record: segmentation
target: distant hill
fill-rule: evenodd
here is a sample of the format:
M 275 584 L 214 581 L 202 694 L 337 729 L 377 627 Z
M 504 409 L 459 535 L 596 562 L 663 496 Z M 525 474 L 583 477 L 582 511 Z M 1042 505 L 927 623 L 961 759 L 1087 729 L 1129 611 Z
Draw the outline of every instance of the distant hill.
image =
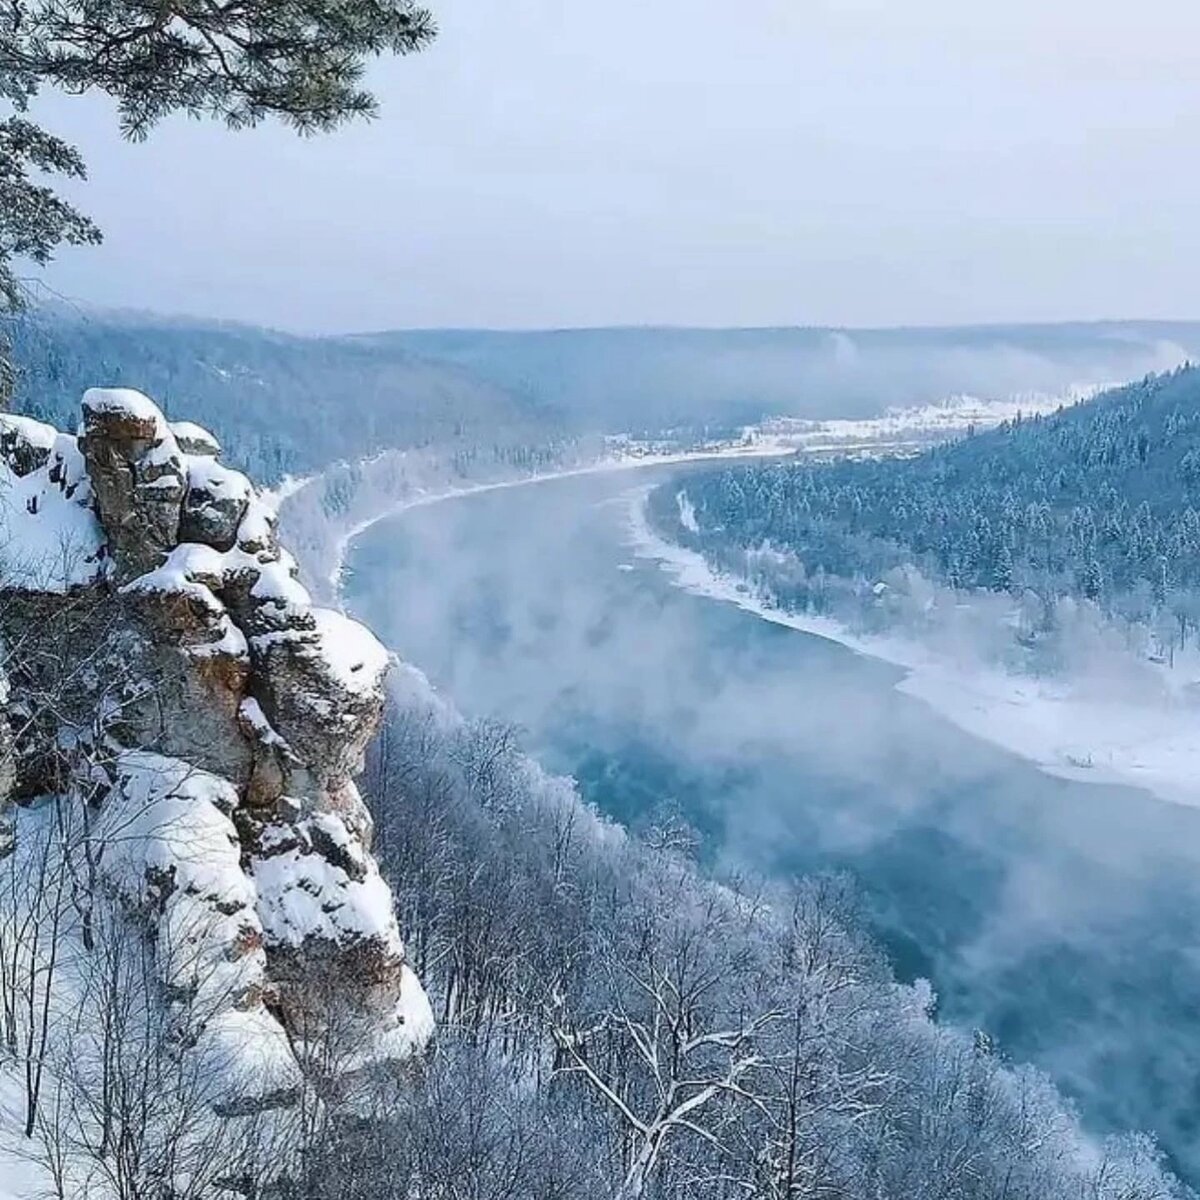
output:
M 13 340 L 20 373 L 16 409 L 53 424 L 73 426 L 82 392 L 91 385 L 133 385 L 153 396 L 170 416 L 185 415 L 210 427 L 227 447 L 227 459 L 266 479 L 306 472 L 336 460 L 360 458 L 386 448 L 460 442 L 472 446 L 492 440 L 548 437 L 562 422 L 556 417 L 451 363 L 429 361 L 401 347 L 374 345 L 355 339 L 298 337 L 253 327 L 164 320 L 150 316 L 46 310 L 29 315 L 15 327 Z
M 672 426 L 747 424 L 768 414 L 861 417 L 962 393 L 995 397 L 1030 391 L 1059 392 L 1073 384 L 1112 384 L 1173 367 L 1200 354 L 1200 323 L 1115 322 L 1091 324 L 873 330 L 802 328 L 723 330 L 640 328 L 507 333 L 470 331 L 397 332 L 366 339 L 461 367 L 522 397 L 608 427 L 648 434 Z
M 644 328 L 505 333 L 481 331 L 409 331 L 337 337 L 301 337 L 248 326 L 50 305 L 23 318 L 12 331 L 21 376 L 17 408 L 54 424 L 71 420 L 86 386 L 128 384 L 152 394 L 166 409 L 206 422 L 229 446 L 229 458 L 263 478 L 312 470 L 333 460 L 360 458 L 385 448 L 431 445 L 539 444 L 584 432 L 719 434 L 768 415 L 861 416 L 962 392 L 996 396 L 1029 391 L 1056 392 L 1072 384 L 1118 381 L 1173 366 L 1191 353 L 1200 358 L 1200 324 L 1128 322 L 1078 325 L 848 331 L 824 329 L 703 330 Z

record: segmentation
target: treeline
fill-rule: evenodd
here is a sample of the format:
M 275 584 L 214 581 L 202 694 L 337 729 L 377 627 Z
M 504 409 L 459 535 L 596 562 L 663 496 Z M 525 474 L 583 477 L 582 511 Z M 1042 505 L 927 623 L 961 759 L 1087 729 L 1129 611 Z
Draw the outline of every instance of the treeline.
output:
M 489 721 L 465 722 L 440 704 L 416 672 L 404 672 L 364 782 L 377 820 L 377 850 L 394 887 L 412 961 L 434 999 L 441 1030 L 419 1078 L 395 1089 L 386 1103 L 330 1123 L 310 1152 L 304 1197 L 427 1197 L 697 1200 L 903 1197 L 1006 1200 L 1162 1200 L 1187 1194 L 1161 1167 L 1152 1142 L 1133 1135 L 1094 1145 L 1044 1075 L 1005 1062 L 982 1032 L 973 1036 L 937 1025 L 928 987 L 899 985 L 863 930 L 853 893 L 840 878 L 811 878 L 777 891 L 743 880 L 710 881 L 691 863 L 689 831 L 668 819 L 637 840 L 587 810 L 568 781 L 547 777 L 521 751 L 510 729 Z
M 655 515 L 678 535 L 716 560 L 767 546 L 788 560 L 788 572 L 777 572 L 777 598 L 789 606 L 826 611 L 833 580 L 872 582 L 910 564 L 935 581 L 960 589 L 980 589 L 1036 597 L 1044 603 L 1046 621 L 1062 596 L 1091 601 L 1107 612 L 1131 621 L 1155 622 L 1169 652 L 1190 638 L 1200 619 L 1200 371 L 1191 366 L 1107 393 L 1093 401 L 1043 417 L 1008 422 L 997 430 L 933 450 L 915 459 L 810 464 L 791 462 L 714 472 L 688 480 L 686 496 L 695 529 L 680 523 L 673 492 L 655 496 Z

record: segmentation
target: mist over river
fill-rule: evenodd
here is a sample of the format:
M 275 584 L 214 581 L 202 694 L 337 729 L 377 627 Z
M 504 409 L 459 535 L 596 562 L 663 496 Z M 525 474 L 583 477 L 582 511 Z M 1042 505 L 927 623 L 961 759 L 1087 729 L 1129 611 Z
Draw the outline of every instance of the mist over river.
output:
M 491 491 L 410 510 L 371 527 L 350 547 L 345 586 L 346 605 L 403 657 L 420 666 L 465 713 L 517 722 L 527 747 L 550 768 L 574 775 L 591 803 L 634 827 L 678 810 L 703 834 L 702 853 L 715 869 L 776 876 L 831 868 L 852 872 L 899 976 L 932 979 L 942 1019 L 987 1030 L 1011 1059 L 1034 1061 L 1051 1073 L 1096 1130 L 1139 1128 L 1155 1132 L 1188 1182 L 1200 1183 L 1200 1064 L 1194 1055 L 1200 1019 L 1200 813 L 1131 789 L 1062 781 L 963 732 L 894 687 L 903 673 L 831 642 L 763 620 L 732 605 L 685 593 L 652 561 L 635 558 L 628 542 L 626 492 L 697 469 L 675 467 L 569 478 Z

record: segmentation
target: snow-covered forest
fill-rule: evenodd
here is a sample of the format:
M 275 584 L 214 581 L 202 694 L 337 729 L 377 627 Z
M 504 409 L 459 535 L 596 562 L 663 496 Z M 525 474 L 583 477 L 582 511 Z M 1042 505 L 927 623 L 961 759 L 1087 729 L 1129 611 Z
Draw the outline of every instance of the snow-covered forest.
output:
M 17 369 L 15 410 L 62 427 L 74 421 L 79 396 L 97 381 L 139 388 L 155 396 L 169 416 L 200 421 L 229 447 L 230 460 L 266 485 L 288 475 L 304 475 L 338 460 L 357 461 L 386 448 L 438 446 L 474 450 L 490 448 L 497 440 L 506 445 L 552 441 L 563 434 L 562 421 L 481 377 L 398 348 L 380 348 L 360 338 L 302 338 L 248 326 L 158 318 L 152 315 L 78 311 L 61 306 L 46 306 L 5 320 Z
M 684 498 L 664 489 L 652 501 L 658 524 L 732 572 L 751 578 L 785 608 L 839 616 L 865 628 L 918 627 L 927 617 L 932 586 L 1010 596 L 1019 603 L 1015 640 L 1031 666 L 1049 666 L 1063 647 L 1057 633 L 1082 602 L 1126 626 L 1153 634 L 1154 652 L 1168 659 L 1194 643 L 1200 612 L 1200 406 L 1200 369 L 1187 367 L 1129 385 L 1053 415 L 1011 420 L 989 433 L 967 437 L 910 460 L 846 461 L 818 466 L 792 461 L 714 472 L 688 482 Z
M 229 447 L 230 461 L 267 485 L 286 475 L 306 475 L 338 460 L 353 462 L 387 449 L 440 447 L 478 455 L 513 446 L 542 447 L 588 435 L 625 434 L 685 442 L 731 434 L 770 415 L 872 417 L 893 406 L 920 404 L 958 393 L 1000 397 L 1029 390 L 1056 394 L 1078 384 L 1104 384 L 1171 367 L 1200 348 L 1200 327 L 1187 323 L 1128 323 L 919 331 L 745 330 L 590 330 L 498 334 L 422 330 L 348 337 L 301 337 L 257 327 L 47 305 L 5 319 L 0 332 L 11 339 L 17 372 L 14 409 L 56 425 L 73 420 L 79 395 L 97 381 L 140 388 L 155 397 L 168 416 L 201 421 Z
M 410 668 L 394 680 L 390 712 L 363 779 L 377 818 L 377 854 L 393 883 L 413 962 L 431 994 L 440 1029 L 419 1086 L 400 1089 L 375 1122 L 335 1120 L 314 1152 L 321 1173 L 339 1195 L 522 1196 L 651 1198 L 1002 1197 L 1164 1200 L 1184 1193 L 1160 1168 L 1150 1140 L 1121 1136 L 1101 1144 L 1082 1134 L 1068 1103 L 1036 1071 L 1005 1061 L 984 1033 L 939 1026 L 929 985 L 901 986 L 863 931 L 852 886 L 841 877 L 808 877 L 784 889 L 749 879 L 707 879 L 694 860 L 694 834 L 670 818 L 636 838 L 585 808 L 569 781 L 548 776 L 522 752 L 515 732 L 491 720 L 464 721 Z

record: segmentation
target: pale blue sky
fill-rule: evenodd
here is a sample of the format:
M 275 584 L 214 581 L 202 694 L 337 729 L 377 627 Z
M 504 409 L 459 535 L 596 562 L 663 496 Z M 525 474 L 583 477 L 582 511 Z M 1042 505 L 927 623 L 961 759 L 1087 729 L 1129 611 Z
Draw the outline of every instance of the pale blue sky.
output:
M 1200 316 L 1200 7 L 1192 0 L 909 0 L 606 0 L 434 0 L 443 36 L 424 56 L 380 63 L 372 74 L 384 105 L 380 121 L 305 142 L 276 127 L 240 134 L 181 120 L 164 124 L 144 146 L 121 145 L 103 102 L 52 99 L 39 106 L 43 119 L 85 149 L 93 176 L 78 198 L 106 229 L 104 248 L 64 252 L 50 283 L 87 300 L 325 330 L 441 325 L 538 326 L 625 323 L 734 325 L 943 323 L 1123 316 Z

